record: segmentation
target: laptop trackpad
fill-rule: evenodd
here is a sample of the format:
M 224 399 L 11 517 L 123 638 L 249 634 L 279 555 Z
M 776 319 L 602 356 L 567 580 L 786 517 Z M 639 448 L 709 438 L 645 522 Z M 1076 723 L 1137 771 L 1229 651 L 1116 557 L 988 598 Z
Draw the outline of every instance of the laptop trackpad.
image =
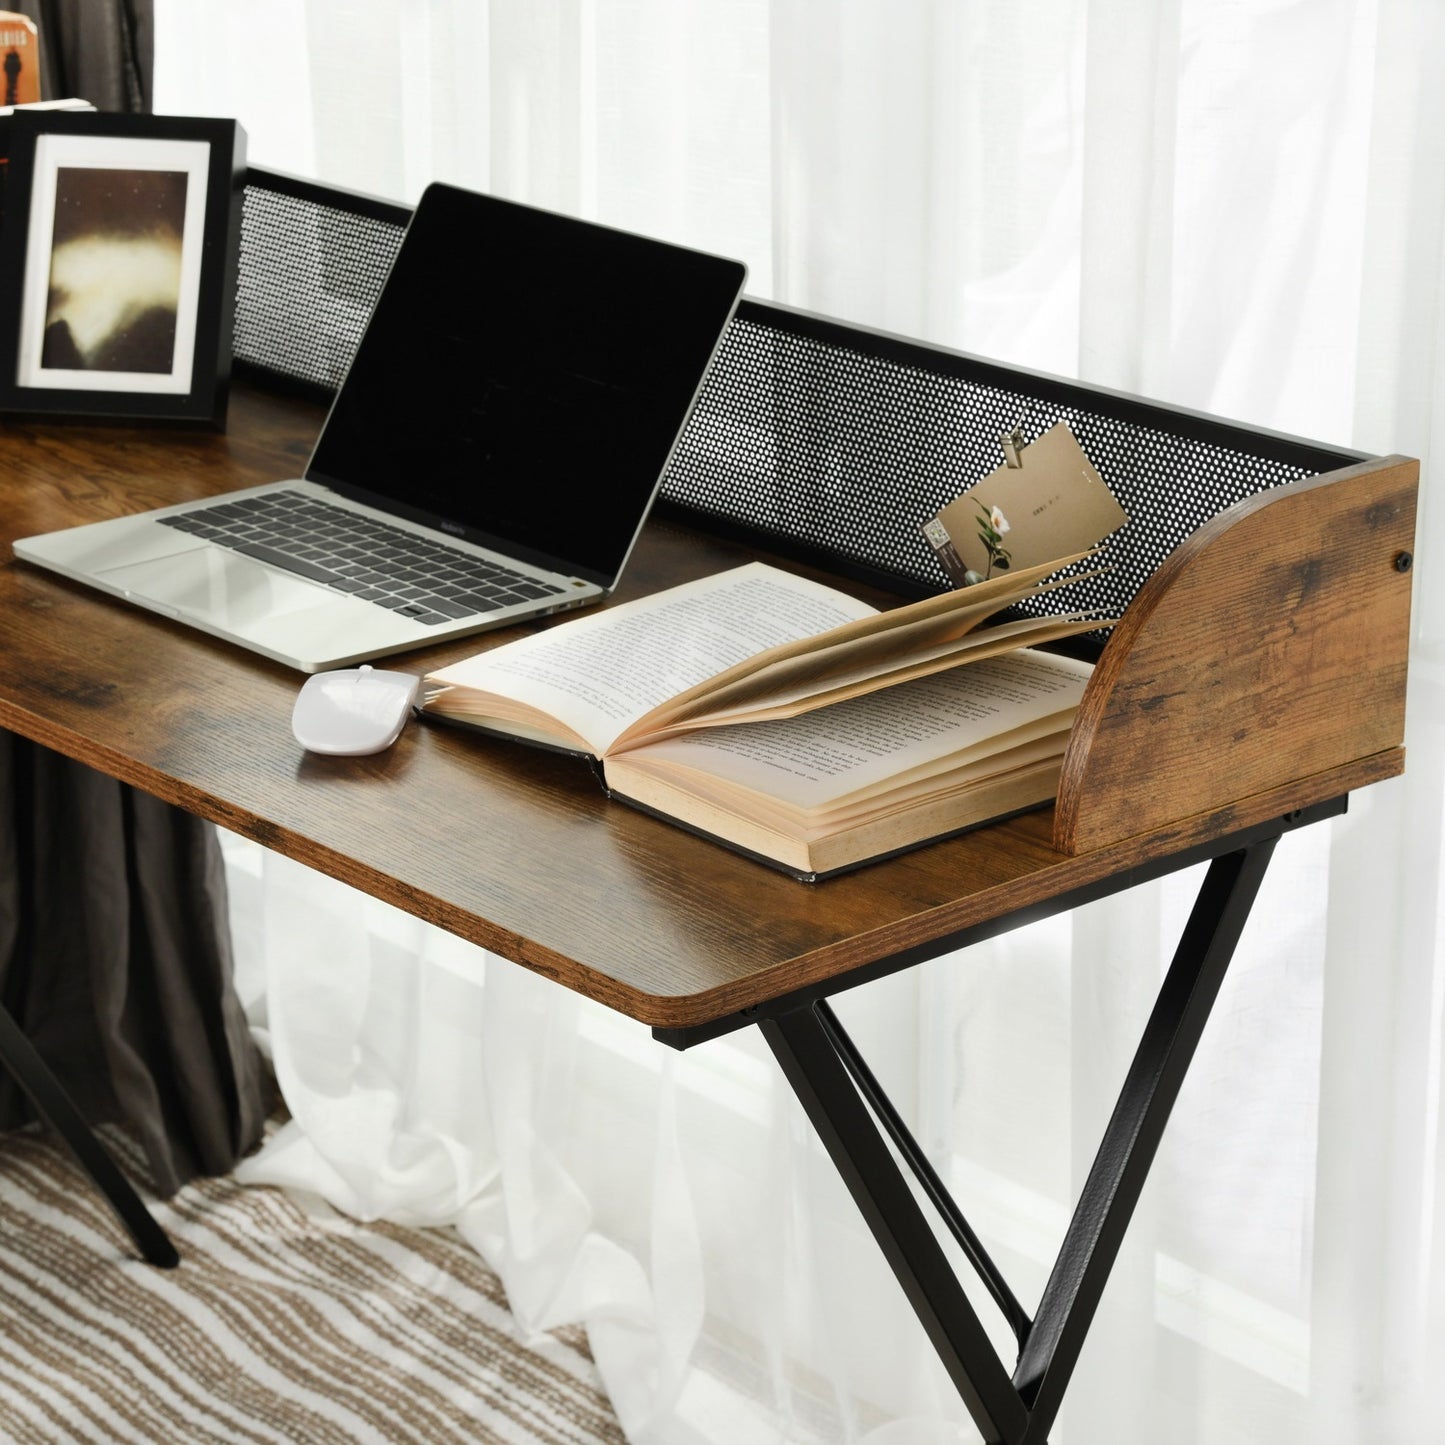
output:
M 125 592 L 178 610 L 183 615 L 206 618 L 215 623 L 235 627 L 344 600 L 321 587 L 277 573 L 247 558 L 214 547 L 204 546 L 170 556 L 106 570 L 97 574 L 104 582 Z

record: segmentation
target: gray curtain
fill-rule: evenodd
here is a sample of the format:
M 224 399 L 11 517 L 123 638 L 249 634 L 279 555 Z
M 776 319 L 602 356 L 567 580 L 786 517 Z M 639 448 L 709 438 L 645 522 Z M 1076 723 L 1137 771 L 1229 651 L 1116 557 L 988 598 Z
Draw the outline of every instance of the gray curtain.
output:
M 80 98 L 105 111 L 150 112 L 152 100 L 154 0 L 4 0 L 0 7 L 23 14 L 36 22 L 40 31 L 40 64 L 42 95 L 45 99 Z
M 224 1173 L 259 1139 L 270 1098 L 270 1083 L 232 988 L 226 889 L 218 842 L 209 824 L 37 745 L 0 731 L 0 998 L 87 1118 L 125 1122 L 139 1134 L 158 1187 L 167 1195 L 196 1174 Z M 10 1077 L 0 1070 L 0 1127 L 11 1128 L 31 1117 L 27 1100 Z
M 226 893 L 218 842 L 210 825 L 41 747 L 0 731 L 0 999 L 87 1118 L 127 1123 L 140 1136 L 158 1189 L 168 1195 L 194 1175 L 224 1173 L 259 1139 L 273 1090 L 233 991 Z M 30 16 L 40 28 L 42 94 L 47 99 L 79 97 L 106 111 L 147 112 L 151 106 L 153 0 L 5 0 L 4 7 Z M 0 1128 L 13 1128 L 33 1116 L 15 1081 L 0 1069 Z

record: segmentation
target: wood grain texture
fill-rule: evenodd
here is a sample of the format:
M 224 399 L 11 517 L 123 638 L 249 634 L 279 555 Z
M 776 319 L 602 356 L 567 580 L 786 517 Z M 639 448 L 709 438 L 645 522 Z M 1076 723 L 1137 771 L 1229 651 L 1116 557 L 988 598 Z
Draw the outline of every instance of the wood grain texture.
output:
M 1320 774 L 1375 755 L 1397 754 L 1403 741 L 1411 591 L 1411 571 L 1399 568 L 1412 552 L 1419 463 L 1398 457 L 1364 463 L 1256 495 L 1201 526 L 1151 577 L 1116 627 L 1086 692 L 1070 740 L 1057 797 L 1055 842 L 1064 853 L 1084 852 L 1252 798 L 1292 781 Z
M 288 726 L 300 674 L 13 560 L 12 538 L 294 474 L 302 470 L 322 414 L 318 409 L 239 388 L 234 393 L 226 436 L 127 427 L 0 426 L 0 724 L 366 891 L 650 1025 L 684 1029 L 817 983 L 1068 893 L 1272 815 L 1389 775 L 1395 756 L 1382 752 L 1252 796 L 1242 812 L 1231 798 L 1215 810 L 1073 857 L 1055 847 L 1050 808 L 813 886 L 805 885 L 604 797 L 589 771 L 575 760 L 435 725 L 410 725 L 393 750 L 369 759 L 328 759 L 303 753 Z M 657 523 L 645 529 L 619 600 L 746 560 L 738 547 Z M 387 664 L 422 672 L 517 635 L 514 629 L 411 654 Z

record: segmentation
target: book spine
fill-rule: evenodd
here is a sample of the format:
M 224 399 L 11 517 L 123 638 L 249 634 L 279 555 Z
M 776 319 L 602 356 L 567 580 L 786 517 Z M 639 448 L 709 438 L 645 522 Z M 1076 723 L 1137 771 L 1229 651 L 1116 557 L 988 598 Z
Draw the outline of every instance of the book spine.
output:
M 39 47 L 37 26 L 26 17 L 10 12 L 0 12 L 0 106 L 9 107 L 37 102 L 41 97 L 39 71 Z

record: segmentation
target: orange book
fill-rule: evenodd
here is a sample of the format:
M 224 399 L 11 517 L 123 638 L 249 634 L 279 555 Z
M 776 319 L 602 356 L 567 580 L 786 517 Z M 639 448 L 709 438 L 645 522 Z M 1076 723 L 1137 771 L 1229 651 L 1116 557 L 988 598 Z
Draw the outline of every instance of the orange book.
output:
M 0 10 L 0 106 L 6 107 L 37 102 L 41 99 L 38 31 L 34 22 L 20 14 Z

